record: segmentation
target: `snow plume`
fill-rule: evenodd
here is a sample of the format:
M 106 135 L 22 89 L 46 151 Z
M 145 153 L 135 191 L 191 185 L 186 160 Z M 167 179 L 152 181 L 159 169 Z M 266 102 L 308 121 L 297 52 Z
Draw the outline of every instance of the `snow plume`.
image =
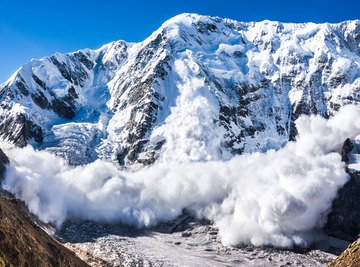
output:
M 171 108 L 171 113 L 166 119 L 164 124 L 154 130 L 152 137 L 163 136 L 166 140 L 160 159 L 161 162 L 187 162 L 210 161 L 222 159 L 230 157 L 229 153 L 222 149 L 221 142 L 225 133 L 222 128 L 214 123 L 219 116 L 219 103 L 215 96 L 211 94 L 209 86 L 205 84 L 204 79 L 196 77 L 199 72 L 199 67 L 192 58 L 191 52 L 189 52 L 188 58 L 174 61 L 175 71 L 178 75 L 177 87 L 179 91 L 175 106 Z
M 250 242 L 255 245 L 269 244 L 279 247 L 290 247 L 294 245 L 308 245 L 315 230 L 323 225 L 332 202 L 338 190 L 348 179 L 339 152 L 345 139 L 360 134 L 360 108 L 353 106 L 347 106 L 331 119 L 327 120 L 316 116 L 299 118 L 297 125 L 299 134 L 297 142 L 289 142 L 282 150 L 238 156 L 228 161 L 218 161 L 182 164 L 176 163 L 159 164 L 133 172 L 122 172 L 113 163 L 98 161 L 81 167 L 70 167 L 62 160 L 46 152 L 40 152 L 28 147 L 22 149 L 2 146 L 11 160 L 3 187 L 25 201 L 30 210 L 46 222 L 52 222 L 59 225 L 66 219 L 73 218 L 112 222 L 122 222 L 140 227 L 154 225 L 159 222 L 174 219 L 186 208 L 214 221 L 224 244 L 231 245 Z

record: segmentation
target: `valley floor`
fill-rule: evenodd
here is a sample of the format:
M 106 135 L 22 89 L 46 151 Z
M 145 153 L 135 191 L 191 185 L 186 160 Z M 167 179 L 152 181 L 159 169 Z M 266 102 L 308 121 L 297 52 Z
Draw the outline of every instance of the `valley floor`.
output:
M 160 225 L 154 229 L 141 230 L 119 225 L 102 225 L 89 222 L 85 223 L 67 223 L 56 235 L 68 248 L 72 250 L 81 258 L 92 266 L 310 266 L 325 266 L 337 257 L 335 256 L 347 247 L 347 242 L 331 238 L 321 244 L 322 249 L 289 251 L 266 247 L 256 247 L 248 245 L 236 247 L 226 247 L 221 244 L 216 229 L 207 221 L 201 221 L 195 220 L 188 216 L 183 216 L 172 222 Z

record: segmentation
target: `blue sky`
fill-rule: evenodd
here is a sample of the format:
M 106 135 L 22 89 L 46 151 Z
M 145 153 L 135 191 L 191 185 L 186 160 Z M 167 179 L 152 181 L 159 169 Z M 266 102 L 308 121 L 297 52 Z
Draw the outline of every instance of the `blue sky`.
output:
M 280 1 L 274 0 L 250 0 L 246 1 L 236 0 L 152 0 L 134 0 L 130 1 L 112 0 L 80 0 L 44 1 L 12 0 L 2 2 L 0 9 L 0 83 L 5 81 L 16 69 L 27 62 L 32 58 L 37 58 L 49 55 L 55 52 L 71 52 L 85 47 L 96 48 L 108 42 L 121 39 L 128 41 L 140 41 L 144 39 L 160 26 L 164 21 L 180 13 L 189 12 L 230 18 L 241 21 L 258 21 L 266 19 L 287 22 L 338 22 L 351 19 L 360 19 L 360 0 L 327 1 L 305 0 L 301 1 L 297 0 Z

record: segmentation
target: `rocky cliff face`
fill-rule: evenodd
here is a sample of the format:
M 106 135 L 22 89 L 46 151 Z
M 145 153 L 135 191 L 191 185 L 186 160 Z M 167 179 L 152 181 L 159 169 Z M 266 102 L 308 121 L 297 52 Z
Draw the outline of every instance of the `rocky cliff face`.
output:
M 320 114 L 325 117 L 332 116 L 341 106 L 351 103 L 358 103 L 360 99 L 360 21 L 349 21 L 338 24 L 290 24 L 267 21 L 255 23 L 246 23 L 225 19 L 188 14 L 183 14 L 169 20 L 143 42 L 139 43 L 114 42 L 95 50 L 87 49 L 68 54 L 56 54 L 46 58 L 34 60 L 20 68 L 8 81 L 0 86 L 0 137 L 22 147 L 29 143 L 41 149 L 46 149 L 64 157 L 73 164 L 81 164 L 100 158 L 116 160 L 122 167 L 137 164 L 150 164 L 156 161 L 203 161 L 229 158 L 233 154 L 255 151 L 262 151 L 283 146 L 290 139 L 295 138 L 296 132 L 293 122 L 300 114 Z M 178 154 L 166 153 L 175 148 Z
M 2 150 L 0 148 L 0 183 L 4 178 L 5 173 L 6 169 L 6 165 L 9 163 L 9 159 L 8 158 Z
M 332 210 L 328 217 L 327 224 L 325 227 L 325 231 L 331 235 L 352 242 L 357 239 L 360 232 L 360 208 L 359 210 L 360 202 L 360 173 L 358 165 L 359 160 L 360 148 L 359 140 L 353 140 L 347 139 L 344 144 L 342 151 L 342 159 L 347 165 L 347 171 L 351 179 L 339 190 L 337 198 L 333 201 Z

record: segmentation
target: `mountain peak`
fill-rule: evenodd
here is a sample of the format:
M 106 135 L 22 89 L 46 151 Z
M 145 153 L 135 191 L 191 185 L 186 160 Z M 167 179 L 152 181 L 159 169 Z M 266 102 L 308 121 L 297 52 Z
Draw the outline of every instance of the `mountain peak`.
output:
M 191 34 L 199 34 L 208 33 L 208 31 L 214 32 L 217 28 L 216 24 L 220 23 L 224 20 L 218 17 L 213 17 L 207 16 L 191 13 L 183 13 L 171 18 L 165 22 L 163 24 L 156 32 L 160 32 L 165 31 L 169 33 L 172 33 L 173 37 L 177 34 L 180 34 L 185 32 Z
M 169 19 L 163 23 L 162 27 L 165 27 L 173 25 L 184 25 L 188 27 L 189 27 L 193 24 L 200 21 L 204 22 L 208 22 L 212 20 L 213 18 L 209 16 L 201 15 L 194 13 L 183 13 L 178 15 L 177 15 Z

